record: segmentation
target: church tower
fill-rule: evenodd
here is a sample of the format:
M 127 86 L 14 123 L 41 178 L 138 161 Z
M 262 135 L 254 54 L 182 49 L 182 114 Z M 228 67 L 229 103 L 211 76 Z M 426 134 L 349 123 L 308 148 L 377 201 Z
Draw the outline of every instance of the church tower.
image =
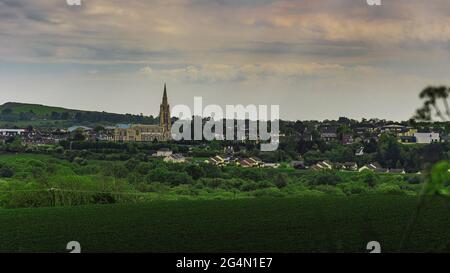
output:
M 164 84 L 164 90 L 162 102 L 160 106 L 160 115 L 159 113 L 160 121 L 160 125 L 163 129 L 164 137 L 165 139 L 169 139 L 171 135 L 171 124 L 170 107 L 168 103 L 167 93 L 166 84 Z

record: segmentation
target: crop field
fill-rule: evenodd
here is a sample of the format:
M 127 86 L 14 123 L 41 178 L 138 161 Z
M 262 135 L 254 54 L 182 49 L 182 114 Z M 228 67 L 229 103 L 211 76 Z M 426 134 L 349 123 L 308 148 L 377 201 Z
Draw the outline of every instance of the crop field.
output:
M 316 197 L 272 199 L 249 199 L 222 201 L 158 201 L 142 204 L 95 205 L 75 207 L 18 209 L 0 209 L 0 252 L 66 252 L 66 244 L 70 241 L 79 241 L 83 252 L 368 252 L 365 248 L 368 241 L 380 241 L 383 252 L 398 252 L 402 236 L 405 232 L 417 205 L 417 199 L 409 196 L 370 195 L 346 197 Z M 450 200 L 442 198 L 435 198 L 426 202 L 412 228 L 411 236 L 404 245 L 403 251 L 414 252 L 450 252 Z

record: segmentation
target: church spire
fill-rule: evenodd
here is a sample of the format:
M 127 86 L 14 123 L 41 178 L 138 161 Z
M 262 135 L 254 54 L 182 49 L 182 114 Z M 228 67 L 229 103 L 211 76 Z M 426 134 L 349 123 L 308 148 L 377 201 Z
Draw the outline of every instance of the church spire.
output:
M 165 82 L 164 87 L 163 99 L 162 103 L 165 104 L 169 103 L 168 102 L 167 95 L 167 91 L 166 84 Z
M 160 125 L 163 129 L 164 130 L 164 134 L 168 139 L 170 136 L 171 124 L 170 107 L 168 103 L 167 91 L 166 82 L 164 85 L 164 90 L 162 102 L 160 106 L 160 117 L 159 115 L 160 121 Z

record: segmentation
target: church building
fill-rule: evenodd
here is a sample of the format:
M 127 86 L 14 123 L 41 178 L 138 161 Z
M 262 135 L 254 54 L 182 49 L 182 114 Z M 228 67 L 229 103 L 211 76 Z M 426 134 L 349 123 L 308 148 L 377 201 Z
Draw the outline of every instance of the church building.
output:
M 116 127 L 114 133 L 114 141 L 121 142 L 150 142 L 155 140 L 160 141 L 166 141 L 171 139 L 171 124 L 170 107 L 168 103 L 167 92 L 166 85 L 164 85 L 164 90 L 162 102 L 160 106 L 160 111 L 159 115 L 160 121 L 160 125 L 131 124 L 123 125 Z

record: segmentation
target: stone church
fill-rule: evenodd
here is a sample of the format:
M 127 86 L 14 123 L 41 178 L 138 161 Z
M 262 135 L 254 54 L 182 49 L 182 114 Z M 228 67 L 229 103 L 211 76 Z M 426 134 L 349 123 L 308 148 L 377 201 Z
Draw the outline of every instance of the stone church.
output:
M 115 128 L 114 135 L 114 141 L 121 142 L 150 142 L 155 140 L 162 141 L 166 141 L 171 139 L 171 124 L 170 107 L 168 103 L 167 92 L 166 85 L 164 85 L 164 90 L 162 102 L 160 106 L 160 114 L 159 112 L 160 124 L 158 125 L 154 125 L 132 124 L 121 125 Z

